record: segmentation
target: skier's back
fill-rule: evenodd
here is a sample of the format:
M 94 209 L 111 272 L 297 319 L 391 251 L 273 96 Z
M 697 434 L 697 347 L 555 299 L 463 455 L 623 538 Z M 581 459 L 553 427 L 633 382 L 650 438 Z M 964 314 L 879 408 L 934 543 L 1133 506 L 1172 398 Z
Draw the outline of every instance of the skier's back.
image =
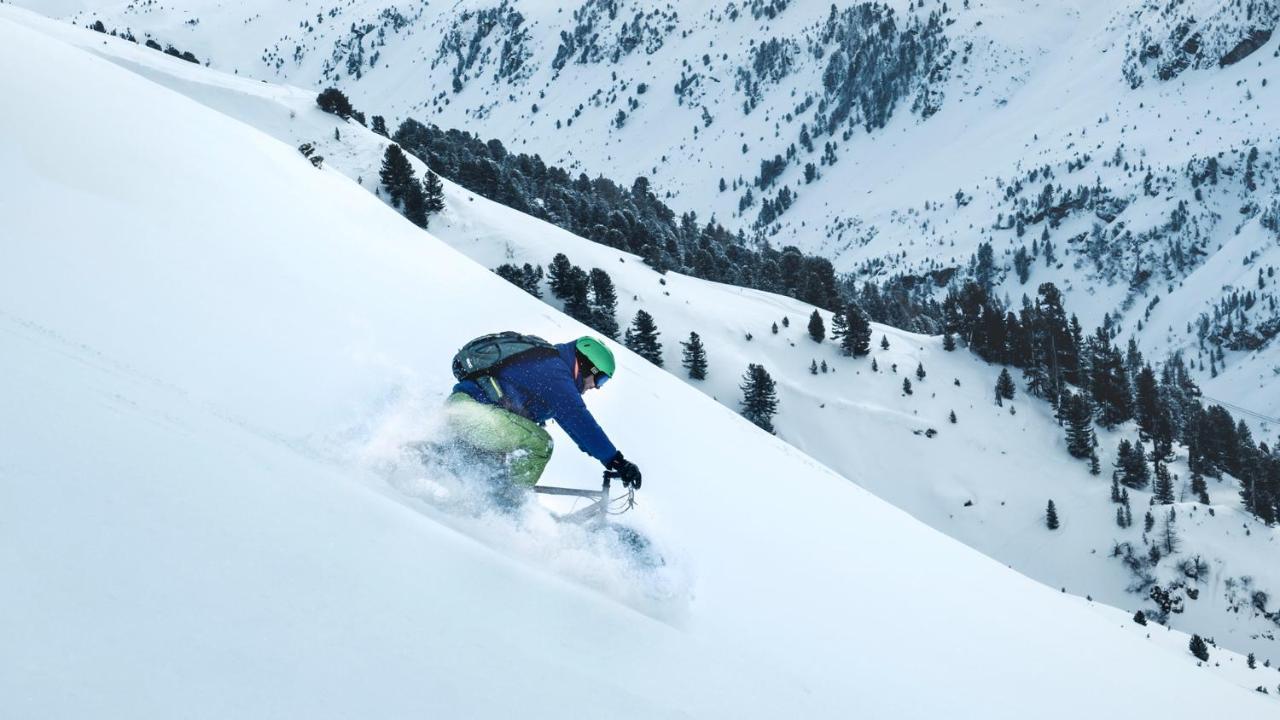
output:
M 530 488 L 536 484 L 551 457 L 554 442 L 543 426 L 547 420 L 555 420 L 584 452 L 600 461 L 607 469 L 617 472 L 626 487 L 639 489 L 642 475 L 636 465 L 623 457 L 588 410 L 581 396 L 588 390 L 600 388 L 612 377 L 617 367 L 612 352 L 600 340 L 585 335 L 571 342 L 552 345 L 536 337 L 505 333 L 472 340 L 459 354 L 460 359 L 476 343 L 511 341 L 517 353 L 505 358 L 500 350 L 496 355 L 500 361 L 477 372 L 467 372 L 455 357 L 455 375 L 460 378 L 446 404 L 447 421 L 455 439 L 465 449 L 500 459 L 510 484 Z

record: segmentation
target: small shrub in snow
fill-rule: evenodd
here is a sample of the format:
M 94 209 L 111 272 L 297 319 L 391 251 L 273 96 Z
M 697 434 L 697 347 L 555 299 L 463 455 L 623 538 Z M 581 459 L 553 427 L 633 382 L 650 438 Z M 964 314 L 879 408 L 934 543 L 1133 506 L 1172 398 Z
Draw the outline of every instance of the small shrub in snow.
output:
M 1191 653 L 1201 661 L 1207 662 L 1209 658 L 1209 653 L 1207 645 L 1203 639 L 1197 634 L 1194 633 L 1189 643 L 1189 649 Z
M 341 91 L 333 86 L 321 92 L 317 97 L 316 101 L 321 110 L 328 113 L 337 115 L 344 119 L 350 118 L 356 112 L 347 96 Z

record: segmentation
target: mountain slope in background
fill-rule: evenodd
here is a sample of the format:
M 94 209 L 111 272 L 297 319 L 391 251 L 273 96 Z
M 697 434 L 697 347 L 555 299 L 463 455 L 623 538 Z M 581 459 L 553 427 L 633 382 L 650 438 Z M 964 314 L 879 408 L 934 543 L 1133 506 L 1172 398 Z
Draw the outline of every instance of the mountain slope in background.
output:
M 622 446 L 663 448 L 640 458 L 649 473 L 645 505 L 661 522 L 664 540 L 690 555 L 697 589 L 679 622 L 660 623 L 591 588 L 443 525 L 416 501 L 393 494 L 367 467 L 335 460 L 370 439 L 363 427 L 415 390 L 446 386 L 442 359 L 479 326 L 520 325 L 555 337 L 583 330 L 416 229 L 339 173 L 315 169 L 288 145 L 28 27 L 41 23 L 6 9 L 0 23 L 0 61 L 40 69 L 4 78 L 5 94 L 20 111 L 0 116 L 0 200 L 8 237 L 1 294 L 3 425 L 3 625 L 0 695 L 14 716 L 349 717 L 421 714 L 558 716 L 586 707 L 613 717 L 741 716 L 1015 716 L 1035 707 L 1049 718 L 1092 714 L 1214 712 L 1260 718 L 1272 705 L 1187 660 L 1180 636 L 1169 651 L 1119 623 L 1112 612 L 1044 588 L 919 524 L 620 349 L 628 369 L 593 405 Z M 574 463 L 561 455 L 551 473 L 568 482 Z M 423 309 L 455 307 L 465 297 L 468 313 L 424 315 Z M 1121 679 L 1171 691 L 1135 693 Z
M 604 174 L 623 184 L 642 174 L 677 208 L 829 257 L 860 280 L 907 273 L 943 280 L 967 264 L 982 242 L 991 243 L 1002 277 L 997 290 L 1015 306 L 1041 282 L 1054 281 L 1087 330 L 1110 320 L 1122 338 L 1133 335 L 1151 358 L 1182 351 L 1209 397 L 1246 409 L 1256 431 L 1270 438 L 1280 415 L 1279 364 L 1273 339 L 1280 330 L 1273 277 L 1280 250 L 1277 159 L 1277 25 L 1280 7 L 1274 0 L 1128 0 L 1117 5 L 1065 1 L 1026 12 L 1024 4 L 999 0 L 958 3 L 868 2 L 840 6 L 772 0 L 668 4 L 615 0 L 584 0 L 573 8 L 508 0 L 472 0 L 439 6 L 372 0 L 333 4 L 320 0 L 274 6 L 192 0 L 174 6 L 69 0 L 32 6 L 76 21 L 154 35 L 227 71 L 318 86 L 335 84 L 394 123 L 409 117 L 470 131 L 588 175 Z M 1029 279 L 1020 279 L 1014 260 L 1020 249 L 1030 256 Z

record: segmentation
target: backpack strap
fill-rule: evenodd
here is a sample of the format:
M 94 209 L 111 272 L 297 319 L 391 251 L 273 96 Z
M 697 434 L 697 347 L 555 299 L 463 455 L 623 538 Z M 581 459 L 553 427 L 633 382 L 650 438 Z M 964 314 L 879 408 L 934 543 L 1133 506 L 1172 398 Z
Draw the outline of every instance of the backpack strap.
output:
M 481 388 L 490 401 L 497 405 L 507 407 L 509 403 L 506 402 L 505 395 L 496 379 L 490 374 L 484 374 L 472 378 Z

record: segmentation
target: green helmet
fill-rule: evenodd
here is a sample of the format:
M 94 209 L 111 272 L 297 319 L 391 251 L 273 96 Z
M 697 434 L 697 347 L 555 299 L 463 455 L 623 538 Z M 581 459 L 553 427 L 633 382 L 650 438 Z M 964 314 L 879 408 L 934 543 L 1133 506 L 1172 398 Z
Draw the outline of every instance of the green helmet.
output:
M 592 364 L 596 370 L 612 377 L 616 367 L 616 363 L 613 353 L 603 342 L 596 338 L 588 336 L 584 336 L 577 339 L 575 343 L 576 350 Z

